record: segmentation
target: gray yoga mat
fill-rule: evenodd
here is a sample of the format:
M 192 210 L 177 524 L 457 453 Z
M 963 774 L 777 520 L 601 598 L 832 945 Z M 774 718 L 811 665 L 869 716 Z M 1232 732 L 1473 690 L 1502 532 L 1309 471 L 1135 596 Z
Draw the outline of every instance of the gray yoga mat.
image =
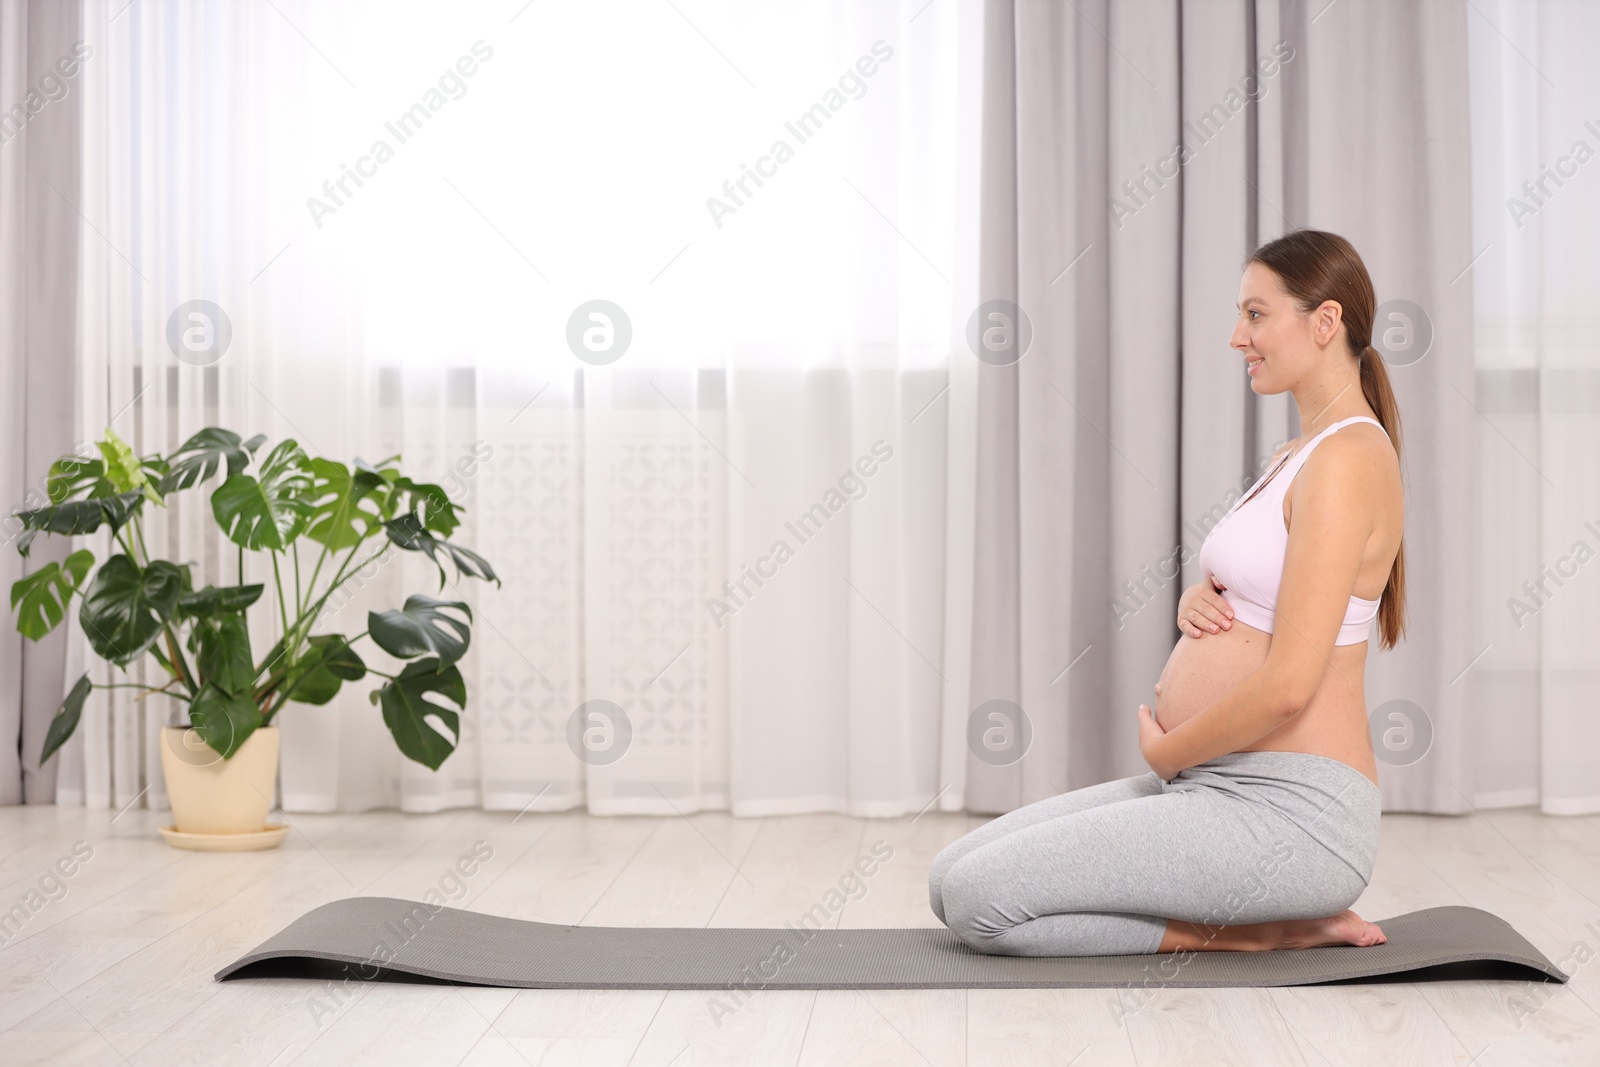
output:
M 395 972 L 474 985 L 572 989 L 823 989 L 1109 987 L 1151 982 L 1184 987 L 1285 986 L 1370 977 L 1468 961 L 1505 961 L 1565 982 L 1568 976 L 1504 921 L 1491 913 L 1465 906 L 1435 907 L 1379 921 L 1389 941 L 1366 949 L 1350 946 L 1267 952 L 1204 952 L 1092 957 L 1013 957 L 978 953 L 942 927 L 881 929 L 590 927 L 533 922 L 385 897 L 354 897 L 319 906 L 216 974 L 219 981 L 264 961 L 296 961 L 305 977 L 328 978 L 329 963 L 346 977 L 368 979 Z M 272 965 L 275 977 L 295 976 L 295 966 Z

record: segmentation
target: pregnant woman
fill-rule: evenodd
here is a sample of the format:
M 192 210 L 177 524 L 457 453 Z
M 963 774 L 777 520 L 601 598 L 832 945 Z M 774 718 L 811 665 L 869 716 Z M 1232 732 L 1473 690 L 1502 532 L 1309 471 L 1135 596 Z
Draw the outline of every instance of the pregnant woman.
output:
M 1404 631 L 1403 501 L 1398 410 L 1381 359 L 1370 344 L 1375 312 L 1374 288 L 1359 255 L 1343 237 L 1320 231 L 1293 231 L 1251 255 L 1242 279 L 1232 347 L 1241 352 L 1255 394 L 1292 393 L 1304 432 L 1214 527 L 1199 550 L 1200 581 L 1180 595 L 1177 622 L 1181 634 L 1154 689 L 1154 706 L 1137 709 L 1140 746 L 1151 772 L 1061 794 L 998 817 L 941 850 L 929 874 L 933 912 L 964 942 L 985 953 L 1028 956 L 1114 955 L 1195 950 L 1260 950 L 1383 943 L 1383 931 L 1348 910 L 1369 882 L 1376 858 L 1381 805 L 1363 698 L 1367 643 L 1376 618 L 1384 648 L 1394 647 Z

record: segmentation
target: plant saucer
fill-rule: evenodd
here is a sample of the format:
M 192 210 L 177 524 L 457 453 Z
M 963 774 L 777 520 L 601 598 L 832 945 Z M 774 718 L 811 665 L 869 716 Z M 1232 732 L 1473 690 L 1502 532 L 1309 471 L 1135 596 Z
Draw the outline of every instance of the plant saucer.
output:
M 188 833 L 177 830 L 175 826 L 162 826 L 158 829 L 167 842 L 174 847 L 188 850 L 233 852 L 261 850 L 277 847 L 288 834 L 290 827 L 286 825 L 267 826 L 261 831 L 226 834 L 202 833 Z

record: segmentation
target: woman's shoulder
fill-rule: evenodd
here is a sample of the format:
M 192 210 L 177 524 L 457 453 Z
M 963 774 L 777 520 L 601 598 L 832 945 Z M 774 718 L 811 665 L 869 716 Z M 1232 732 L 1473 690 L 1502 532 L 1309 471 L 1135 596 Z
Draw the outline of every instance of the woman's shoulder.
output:
M 1390 436 L 1380 423 L 1362 418 L 1347 422 L 1335 432 L 1327 435 L 1323 441 L 1323 445 L 1331 445 L 1346 452 L 1374 452 L 1391 456 L 1396 455 Z
M 1336 432 L 1324 435 L 1302 465 L 1310 482 L 1325 479 L 1370 479 L 1373 475 L 1397 468 L 1398 457 L 1387 434 L 1380 425 L 1364 421 L 1356 421 L 1340 427 Z

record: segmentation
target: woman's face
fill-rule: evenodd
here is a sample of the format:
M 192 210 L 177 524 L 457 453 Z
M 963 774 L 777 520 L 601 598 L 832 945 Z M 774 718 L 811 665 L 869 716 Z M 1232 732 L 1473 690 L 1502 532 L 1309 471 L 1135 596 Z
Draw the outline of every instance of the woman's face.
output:
M 1284 290 L 1277 273 L 1259 262 L 1251 262 L 1244 272 L 1239 291 L 1239 315 L 1230 343 L 1244 355 L 1252 389 L 1257 394 L 1277 394 L 1289 389 L 1310 369 L 1318 351 L 1316 327 L 1319 312 L 1302 313 L 1293 297 Z

